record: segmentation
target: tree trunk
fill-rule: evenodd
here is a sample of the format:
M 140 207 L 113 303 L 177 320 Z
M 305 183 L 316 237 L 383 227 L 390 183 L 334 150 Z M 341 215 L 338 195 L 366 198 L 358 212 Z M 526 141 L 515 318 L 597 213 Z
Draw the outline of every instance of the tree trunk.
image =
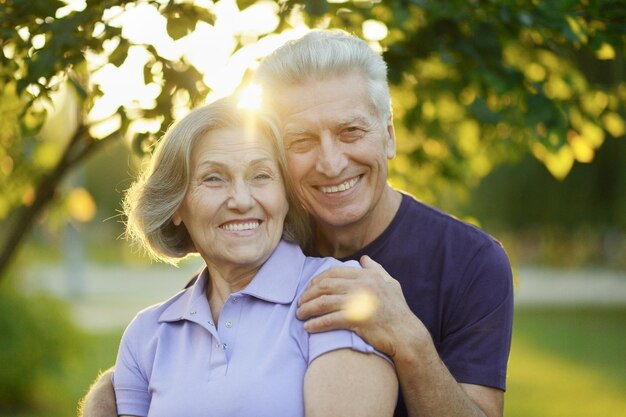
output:
M 14 219 L 9 225 L 9 229 L 0 252 L 0 282 L 4 279 L 8 268 L 24 239 L 31 230 L 42 211 L 53 199 L 63 179 L 73 169 L 87 156 L 91 154 L 97 149 L 101 148 L 102 144 L 109 142 L 116 133 L 99 140 L 94 139 L 89 136 L 86 126 L 81 126 L 71 139 L 62 156 L 53 170 L 42 178 L 37 190 L 34 202 L 28 206 L 23 206 L 18 209 Z

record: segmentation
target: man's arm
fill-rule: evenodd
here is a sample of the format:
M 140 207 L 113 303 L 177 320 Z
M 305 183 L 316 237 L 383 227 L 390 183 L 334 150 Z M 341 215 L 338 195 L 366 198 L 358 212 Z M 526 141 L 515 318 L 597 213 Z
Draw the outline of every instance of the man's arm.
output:
M 110 369 L 99 375 L 87 394 L 81 402 L 79 406 L 79 416 L 84 417 L 117 417 L 117 411 L 115 395 L 111 378 L 113 374 L 113 368 Z
M 362 257 L 361 262 L 363 269 L 337 267 L 326 271 L 313 279 L 300 300 L 298 318 L 306 320 L 305 329 L 313 333 L 337 329 L 349 329 L 356 332 L 375 348 L 391 357 L 394 362 L 407 410 L 411 416 L 480 417 L 501 417 L 503 413 L 503 392 L 497 389 L 477 385 L 457 383 L 440 358 L 427 328 L 412 312 L 406 302 L 399 283 L 386 273 L 382 267 L 368 257 Z M 351 309 L 355 300 L 374 297 L 376 309 L 368 315 L 363 315 L 357 320 L 350 320 L 345 308 Z M 370 296 L 363 297 L 364 292 Z

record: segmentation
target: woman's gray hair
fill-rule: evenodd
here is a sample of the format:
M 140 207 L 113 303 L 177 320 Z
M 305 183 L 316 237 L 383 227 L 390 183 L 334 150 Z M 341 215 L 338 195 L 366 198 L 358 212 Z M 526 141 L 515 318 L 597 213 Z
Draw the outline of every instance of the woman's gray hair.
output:
M 306 213 L 298 201 L 288 173 L 284 148 L 274 117 L 267 113 L 257 113 L 239 108 L 234 98 L 224 98 L 207 105 L 197 108 L 169 128 L 163 138 L 159 141 L 147 167 L 127 191 L 123 203 L 123 208 L 126 219 L 126 236 L 146 249 L 149 254 L 163 261 L 173 263 L 191 253 L 196 252 L 194 245 L 184 225 L 176 226 L 171 219 L 183 202 L 189 186 L 191 153 L 196 142 L 210 131 L 225 128 L 255 129 L 256 134 L 271 141 L 283 181 L 289 207 L 283 230 L 283 238 L 304 246 L 310 241 L 310 227 Z
M 254 76 L 254 81 L 262 86 L 265 96 L 290 86 L 302 84 L 310 80 L 321 80 L 354 72 L 362 74 L 366 78 L 368 92 L 371 102 L 379 116 L 385 121 L 391 116 L 391 108 L 390 95 L 387 77 L 387 66 L 381 55 L 373 50 L 364 40 L 340 30 L 313 30 L 302 37 L 288 42 L 274 51 L 262 61 Z

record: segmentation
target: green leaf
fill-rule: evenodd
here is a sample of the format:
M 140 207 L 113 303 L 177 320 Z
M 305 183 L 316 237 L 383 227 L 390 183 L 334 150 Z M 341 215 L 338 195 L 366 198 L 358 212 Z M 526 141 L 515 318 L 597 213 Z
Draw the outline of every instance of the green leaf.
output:
M 191 18 L 184 15 L 175 18 L 171 18 L 167 20 L 167 30 L 168 34 L 172 39 L 177 40 L 191 33 L 195 28 L 196 22 L 197 24 L 197 19 Z
M 329 8 L 328 2 L 325 0 L 304 0 L 304 9 L 307 14 L 312 17 L 317 18 L 321 17 L 328 12 Z
M 123 64 L 126 59 L 128 55 L 128 50 L 131 44 L 125 39 L 120 37 L 120 42 L 116 48 L 109 57 L 109 62 L 117 67 L 119 67 Z

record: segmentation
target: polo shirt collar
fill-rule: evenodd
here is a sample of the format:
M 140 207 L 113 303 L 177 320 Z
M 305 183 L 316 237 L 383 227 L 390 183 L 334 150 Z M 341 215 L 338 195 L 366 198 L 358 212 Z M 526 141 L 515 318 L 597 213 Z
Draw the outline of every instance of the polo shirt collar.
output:
M 298 245 L 280 240 L 279 244 L 270 257 L 260 269 L 247 287 L 235 294 L 245 294 L 266 301 L 278 304 L 287 304 L 292 303 L 296 295 L 305 259 L 304 255 Z M 211 317 L 210 309 L 205 293 L 208 277 L 208 271 L 205 267 L 194 284 L 186 290 L 166 308 L 160 316 L 158 321 L 176 321 L 184 319 L 194 321 L 206 316 Z
M 159 321 L 170 321 L 187 320 L 196 321 L 200 315 L 202 319 L 211 317 L 210 308 L 205 293 L 208 272 L 206 266 L 199 275 L 194 284 L 182 292 L 163 312 L 159 317 Z
M 298 287 L 305 259 L 305 257 L 300 248 L 295 244 L 287 242 L 281 240 L 274 252 L 261 268 L 247 287 L 239 293 L 255 297 L 266 301 L 281 304 L 288 304 L 294 301 Z

